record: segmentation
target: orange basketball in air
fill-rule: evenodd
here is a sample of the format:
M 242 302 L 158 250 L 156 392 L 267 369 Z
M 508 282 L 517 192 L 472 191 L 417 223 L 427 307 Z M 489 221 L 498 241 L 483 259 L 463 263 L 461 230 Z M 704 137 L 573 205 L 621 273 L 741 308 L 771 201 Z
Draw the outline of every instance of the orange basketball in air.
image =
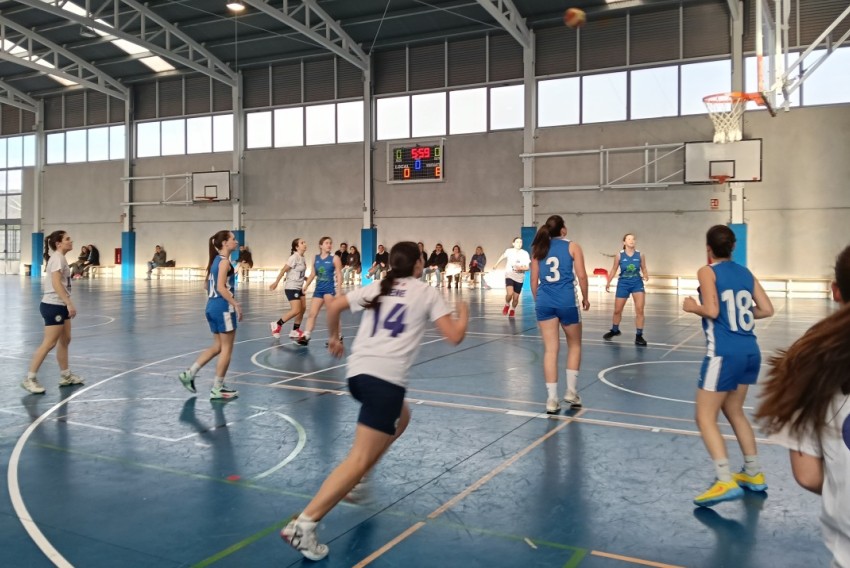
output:
M 564 21 L 565 25 L 571 28 L 578 28 L 582 26 L 586 23 L 586 13 L 582 10 L 578 8 L 568 8 L 564 14 Z

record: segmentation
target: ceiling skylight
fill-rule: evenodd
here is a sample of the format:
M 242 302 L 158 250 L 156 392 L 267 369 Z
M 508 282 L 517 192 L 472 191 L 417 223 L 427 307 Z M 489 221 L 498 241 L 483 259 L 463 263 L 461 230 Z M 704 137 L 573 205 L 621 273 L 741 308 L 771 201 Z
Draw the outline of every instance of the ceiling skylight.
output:
M 0 39 L 0 43 L 2 43 L 2 50 L 10 54 L 35 63 L 48 69 L 55 69 L 55 66 L 44 59 L 30 54 L 26 49 L 6 39 Z M 61 84 L 67 86 L 73 86 L 78 84 L 74 82 L 57 75 L 48 72 L 50 77 Z

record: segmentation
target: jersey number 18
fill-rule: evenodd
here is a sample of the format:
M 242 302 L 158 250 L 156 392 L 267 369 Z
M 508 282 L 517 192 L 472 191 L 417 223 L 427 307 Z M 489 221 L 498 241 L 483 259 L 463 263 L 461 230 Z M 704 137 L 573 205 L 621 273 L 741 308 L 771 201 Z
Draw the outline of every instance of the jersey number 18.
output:
M 746 290 L 741 290 L 736 293 L 732 289 L 727 289 L 722 292 L 720 297 L 725 306 L 730 328 L 733 332 L 741 331 L 751 331 L 754 327 L 754 316 L 752 311 L 753 303 L 752 295 Z

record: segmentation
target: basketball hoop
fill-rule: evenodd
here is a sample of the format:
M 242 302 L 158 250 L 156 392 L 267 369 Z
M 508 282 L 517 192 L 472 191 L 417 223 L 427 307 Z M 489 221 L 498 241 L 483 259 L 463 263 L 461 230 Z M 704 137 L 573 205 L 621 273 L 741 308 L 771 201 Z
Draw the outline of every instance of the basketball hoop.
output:
M 720 185 L 725 184 L 731 177 L 732 176 L 724 175 L 713 175 L 709 177 L 714 181 L 715 184 Z
M 211 203 L 218 200 L 217 199 L 217 198 L 213 196 L 194 196 L 194 201 L 198 202 L 202 202 Z
M 729 92 L 710 95 L 703 98 L 710 117 L 715 127 L 714 143 L 727 143 L 736 142 L 742 140 L 741 119 L 747 102 L 751 101 L 763 106 L 767 106 L 765 99 L 760 93 Z

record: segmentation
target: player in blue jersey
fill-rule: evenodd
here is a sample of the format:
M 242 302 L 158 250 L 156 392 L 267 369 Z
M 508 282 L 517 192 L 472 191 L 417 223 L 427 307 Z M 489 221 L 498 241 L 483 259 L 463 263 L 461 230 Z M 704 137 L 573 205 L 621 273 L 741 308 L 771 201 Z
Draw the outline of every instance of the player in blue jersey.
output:
M 337 339 L 342 311 L 362 312 L 359 328 L 348 358 L 346 375 L 352 397 L 361 404 L 351 450 L 343 462 L 327 477 L 314 497 L 299 516 L 291 520 L 281 532 L 282 538 L 308 559 L 318 561 L 329 553 L 328 545 L 319 543 L 316 531 L 317 525 L 364 477 L 405 430 L 410 420 L 410 411 L 405 400 L 409 371 L 422 345 L 422 338 L 432 322 L 442 336 L 452 344 L 459 344 L 464 338 L 468 323 L 468 305 L 464 302 L 456 302 L 457 316 L 452 316 L 452 311 L 439 292 L 419 279 L 425 266 L 415 242 L 400 242 L 393 246 L 389 254 L 390 269 L 385 278 L 335 298 L 328 304 L 329 352 L 338 358 L 344 354 L 343 345 Z
M 199 356 L 189 369 L 180 373 L 179 378 L 184 387 L 192 393 L 196 393 L 195 378 L 199 370 L 214 357 L 218 356 L 214 381 L 210 394 L 210 399 L 215 400 L 237 398 L 238 392 L 224 385 L 224 379 L 231 360 L 237 325 L 242 318 L 242 310 L 232 293 L 235 277 L 235 272 L 229 258 L 231 254 L 239 245 L 232 232 L 224 230 L 218 232 L 209 239 L 209 260 L 206 273 L 207 277 L 206 289 L 208 297 L 205 312 L 213 337 L 213 344 Z
M 557 368 L 560 343 L 558 329 L 559 323 L 564 332 L 568 347 L 566 371 L 567 387 L 564 399 L 573 409 L 583 405 L 577 390 L 578 375 L 581 361 L 582 327 L 574 280 L 578 279 L 582 297 L 581 306 L 586 311 L 590 306 L 588 299 L 588 281 L 581 247 L 576 243 L 566 239 L 567 230 L 562 217 L 553 214 L 539 229 L 532 243 L 531 280 L 531 290 L 535 301 L 536 315 L 544 345 L 544 374 L 547 390 L 546 412 L 555 415 L 561 408 L 557 393 Z
M 743 408 L 748 386 L 756 383 L 761 365 L 761 353 L 753 330 L 755 320 L 773 316 L 773 306 L 759 282 L 748 269 L 732 261 L 731 257 L 736 241 L 734 233 L 727 226 L 717 225 L 708 230 L 706 239 L 710 264 L 699 269 L 698 273 L 700 302 L 688 296 L 683 303 L 683 311 L 701 316 L 707 343 L 707 353 L 702 364 L 696 397 L 696 421 L 706 448 L 714 463 L 716 479 L 712 486 L 694 499 L 694 504 L 708 507 L 724 501 L 743 498 L 742 486 L 750 490 L 763 491 L 768 489 L 758 459 L 755 436 Z M 744 456 L 744 467 L 740 473 L 731 474 L 725 442 L 717 423 L 718 413 L 722 410 L 733 429 Z
M 326 236 L 320 239 L 319 243 L 320 253 L 314 259 L 312 272 L 304 284 L 304 291 L 308 288 L 313 280 L 317 281 L 304 334 L 297 342 L 301 345 L 308 345 L 319 313 L 323 305 L 332 301 L 336 294 L 336 290 L 342 290 L 342 283 L 341 279 L 342 269 L 341 258 L 331 253 L 333 242 L 330 237 Z
M 619 268 L 619 274 L 615 298 L 615 305 L 612 326 L 611 330 L 602 336 L 606 341 L 622 334 L 619 328 L 623 310 L 630 295 L 633 299 L 636 317 L 636 329 L 635 344 L 646 347 L 647 343 L 643 335 L 644 321 L 645 293 L 644 282 L 649 280 L 645 257 L 636 248 L 636 240 L 634 234 L 628 233 L 623 237 L 623 248 L 615 257 L 613 266 L 609 274 L 605 289 L 608 293 L 611 281 Z

